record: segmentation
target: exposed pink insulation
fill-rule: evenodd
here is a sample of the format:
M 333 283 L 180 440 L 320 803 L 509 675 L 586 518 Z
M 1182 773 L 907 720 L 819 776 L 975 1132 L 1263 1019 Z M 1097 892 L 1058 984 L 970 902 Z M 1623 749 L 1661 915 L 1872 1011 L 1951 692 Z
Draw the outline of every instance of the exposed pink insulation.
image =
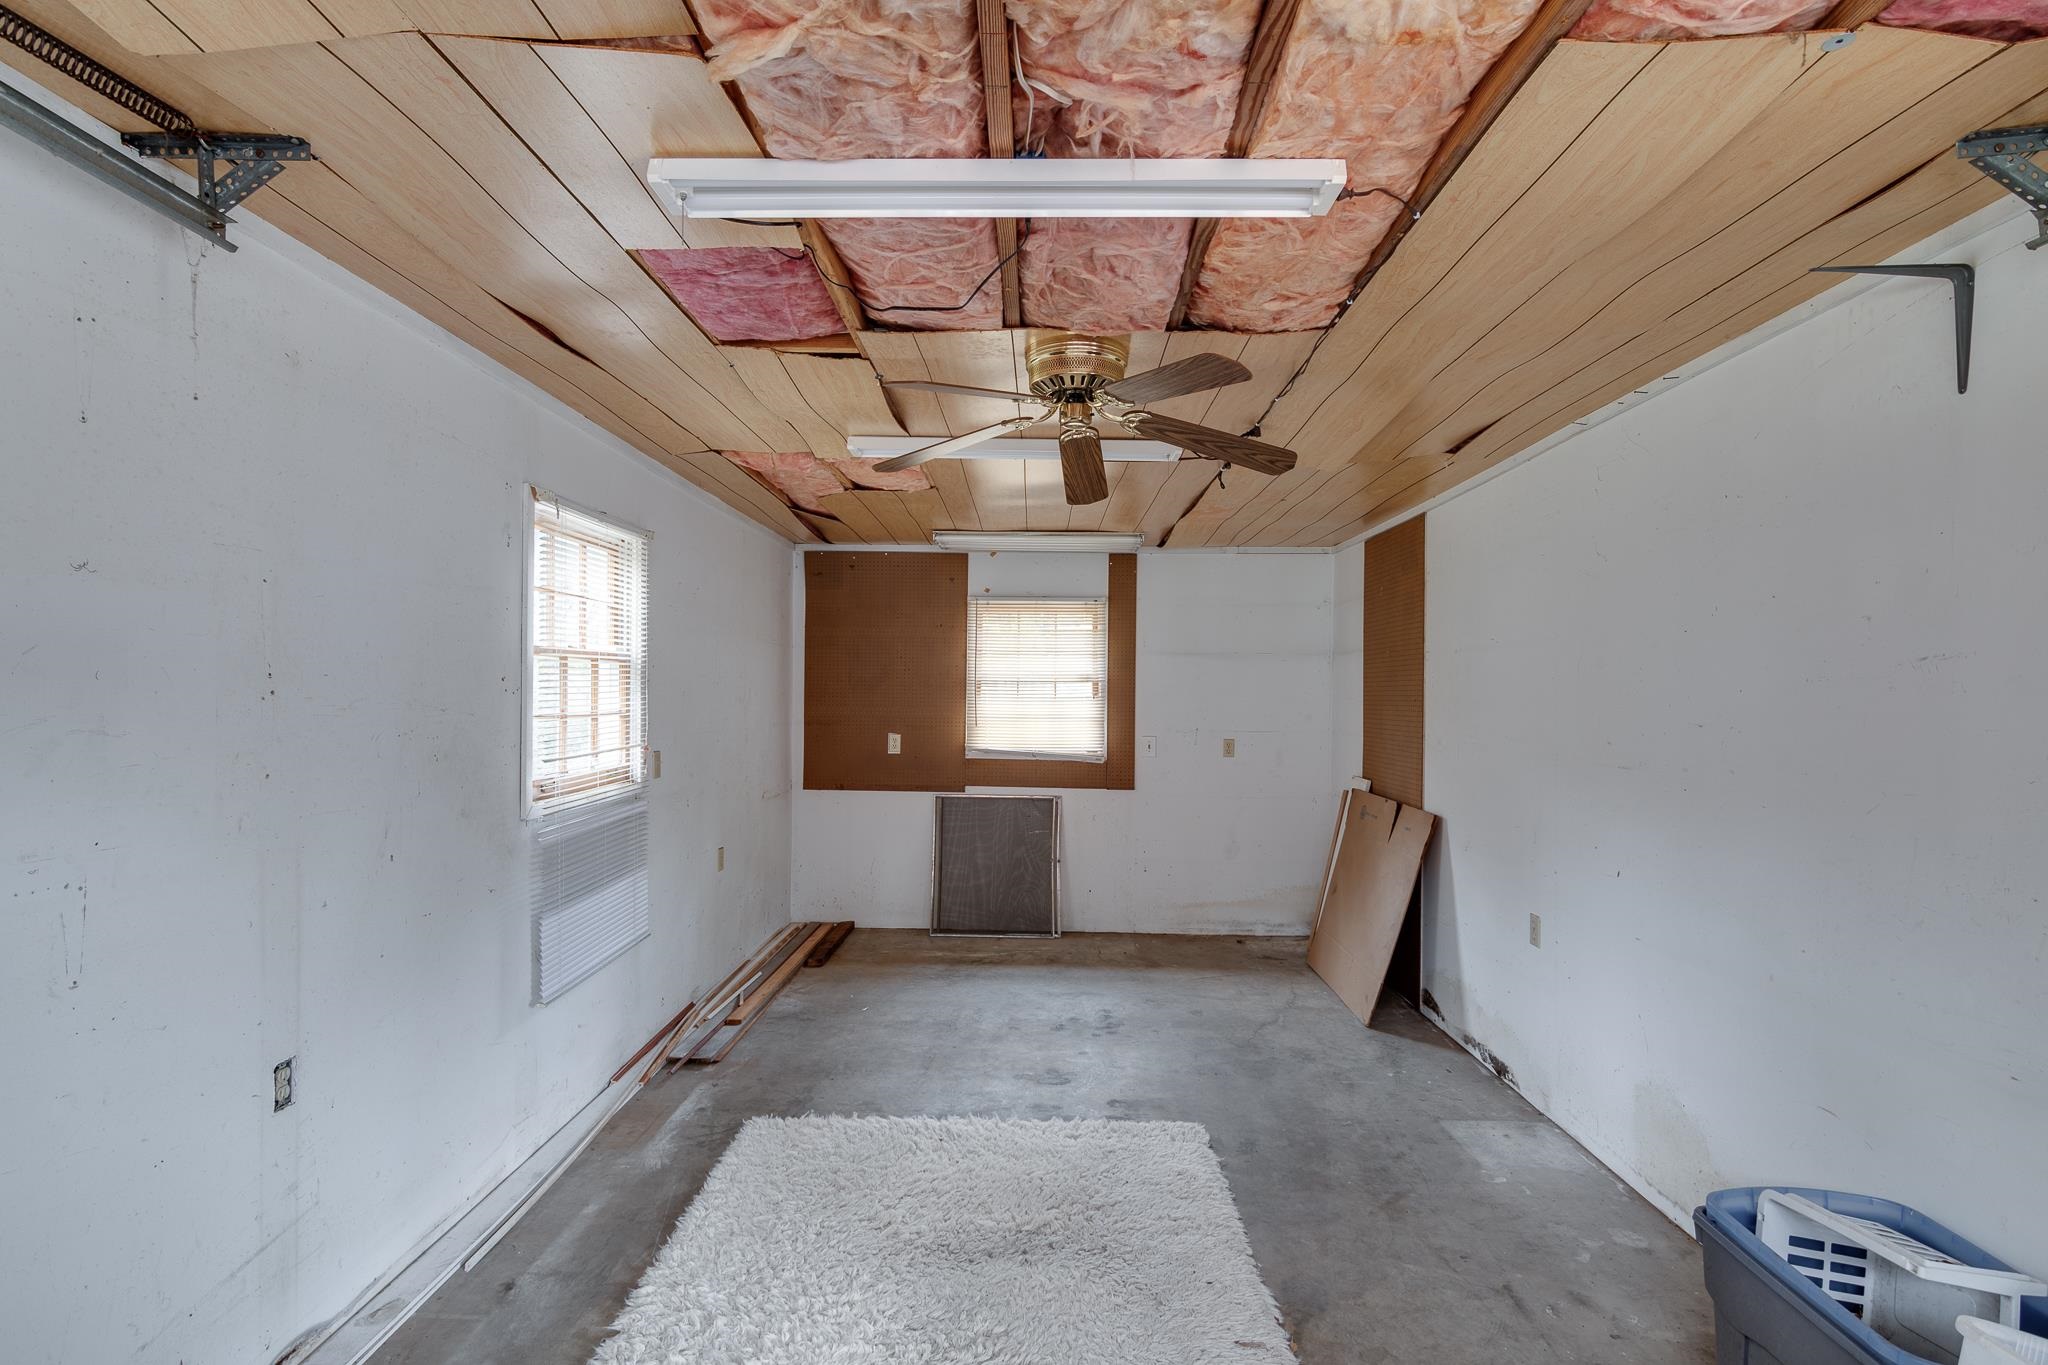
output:
M 1023 320 L 1029 326 L 1056 327 L 1094 334 L 1164 331 L 1179 289 L 1192 231 L 1190 219 L 1046 219 L 1031 221 L 1020 252 Z
M 1060 98 L 1014 83 L 1012 104 L 1016 146 L 1055 156 L 1211 157 L 1224 155 L 1259 9 L 1258 0 L 1008 0 L 1023 75 L 1058 92 Z M 1177 294 L 1193 225 L 1187 220 L 1067 220 L 1033 221 L 1023 242 L 1021 260 L 1023 320 L 1029 325 L 1102 333 L 1163 330 Z
M 1409 195 L 1476 83 L 1529 20 L 1538 0 L 1395 0 L 1367 5 L 1343 0 L 1303 0 L 1280 68 L 1254 157 L 1344 157 L 1353 190 L 1378 187 Z M 1219 224 L 1190 302 L 1189 320 L 1196 325 L 1248 332 L 1308 330 L 1328 325 L 1399 206 L 1382 195 L 1340 202 L 1326 218 L 1309 220 L 1226 220 Z
M 847 485 L 811 452 L 778 453 L 728 452 L 726 458 L 760 476 L 794 506 L 815 512 L 824 513 L 823 498 L 848 491 Z
M 770 248 L 716 248 L 645 250 L 636 253 L 643 266 L 658 280 L 708 335 L 718 342 L 807 340 L 838 334 L 846 329 L 811 259 L 803 253 Z
M 881 472 L 876 469 L 876 461 L 856 458 L 837 459 L 827 457 L 822 462 L 858 488 L 886 491 L 906 492 L 927 491 L 933 487 L 926 471 L 920 467 L 891 472 Z
M 921 468 L 881 474 L 874 469 L 872 460 L 821 458 L 807 451 L 778 453 L 725 452 L 726 458 L 758 475 L 796 507 L 823 515 L 832 515 L 822 499 L 857 488 L 904 492 L 925 491 L 932 487 L 928 476 Z
M 1831 0 L 1700 0 L 1596 0 L 1570 32 L 1574 39 L 1616 42 L 1648 42 L 1812 29 L 1830 9 Z
M 770 155 L 791 160 L 983 155 L 986 143 L 974 0 L 698 0 L 694 13 L 715 46 L 710 74 L 722 81 L 737 81 Z M 993 282 L 957 312 L 878 311 L 907 304 L 926 307 L 959 304 L 996 265 L 995 237 L 989 223 L 961 220 L 834 220 L 824 226 L 864 304 L 890 325 L 953 329 L 1001 326 L 1000 290 Z
M 2048 35 L 2048 0 L 1898 0 L 1880 14 L 1878 21 L 1884 25 L 1938 30 L 2007 41 L 2019 41 Z

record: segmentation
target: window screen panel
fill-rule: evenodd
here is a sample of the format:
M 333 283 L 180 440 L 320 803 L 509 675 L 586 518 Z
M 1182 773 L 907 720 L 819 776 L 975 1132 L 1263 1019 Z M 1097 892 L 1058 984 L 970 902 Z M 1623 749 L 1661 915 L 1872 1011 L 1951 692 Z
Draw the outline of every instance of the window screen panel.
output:
M 1100 598 L 1067 600 L 978 598 L 969 600 L 967 730 L 968 756 L 1104 761 L 1107 748 L 1107 602 Z

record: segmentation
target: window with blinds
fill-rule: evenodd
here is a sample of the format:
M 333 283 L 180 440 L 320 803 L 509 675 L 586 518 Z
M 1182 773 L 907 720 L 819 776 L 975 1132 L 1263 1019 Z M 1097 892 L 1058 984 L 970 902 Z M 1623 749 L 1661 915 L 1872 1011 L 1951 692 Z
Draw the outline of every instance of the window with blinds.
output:
M 647 535 L 580 511 L 536 490 L 533 505 L 531 583 L 531 668 L 528 797 L 531 812 L 541 816 L 639 788 L 645 776 L 647 696 Z
M 647 748 L 648 536 L 532 491 L 526 791 L 532 836 L 533 999 L 546 1004 L 649 935 L 651 923 L 648 872 Z
M 968 636 L 967 756 L 1105 761 L 1107 754 L 1107 601 L 1099 598 L 1069 600 L 970 598 Z

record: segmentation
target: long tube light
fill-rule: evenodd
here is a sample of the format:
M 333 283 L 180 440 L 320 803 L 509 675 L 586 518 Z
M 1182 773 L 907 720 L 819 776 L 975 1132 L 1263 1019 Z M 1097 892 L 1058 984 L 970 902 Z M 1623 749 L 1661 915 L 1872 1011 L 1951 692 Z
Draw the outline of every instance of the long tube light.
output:
M 1340 159 L 957 159 L 941 158 L 802 161 L 753 158 L 654 158 L 647 165 L 647 181 L 672 214 L 691 219 L 825 219 L 855 217 L 1051 218 L 1057 217 L 1300 218 L 1325 215 L 1343 192 L 1348 168 Z
M 1047 551 L 1109 553 L 1133 552 L 1142 547 L 1144 536 L 1136 533 L 1090 532 L 972 532 L 934 530 L 932 534 L 933 543 L 940 549 L 970 552 Z
M 953 453 L 951 459 L 1005 459 L 1058 460 L 1060 451 L 1055 438 L 999 437 Z M 884 460 L 933 444 L 945 438 L 932 436 L 873 436 L 851 435 L 846 438 L 848 452 L 856 458 Z M 1171 462 L 1181 458 L 1181 449 L 1163 442 L 1140 440 L 1109 440 L 1102 443 L 1103 458 L 1108 461 L 1147 462 Z

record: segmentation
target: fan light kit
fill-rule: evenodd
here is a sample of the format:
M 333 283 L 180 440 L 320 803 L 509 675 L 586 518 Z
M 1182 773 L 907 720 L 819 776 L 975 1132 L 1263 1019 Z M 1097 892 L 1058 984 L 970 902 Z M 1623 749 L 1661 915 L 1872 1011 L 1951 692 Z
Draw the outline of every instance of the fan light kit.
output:
M 1252 373 L 1234 359 L 1212 353 L 1200 353 L 1126 378 L 1129 355 L 1129 337 L 1100 337 L 1061 331 L 1033 332 L 1025 354 L 1031 394 L 922 380 L 881 380 L 885 388 L 1000 399 L 1040 409 L 897 455 L 874 466 L 880 472 L 894 472 L 983 445 L 993 439 L 1053 420 L 1061 426 L 1058 442 L 1067 503 L 1078 506 L 1104 501 L 1109 493 L 1098 422 L 1120 427 L 1142 440 L 1158 440 L 1196 456 L 1272 476 L 1292 470 L 1298 458 L 1292 450 L 1147 410 L 1137 405 L 1169 400 L 1249 380 Z
M 979 218 L 1003 219 L 1068 217 L 1301 218 L 1325 215 L 1344 191 L 1348 168 L 1342 159 L 1235 159 L 927 158 L 808 161 L 732 157 L 728 158 L 654 158 L 647 165 L 647 181 L 671 213 L 690 219 Z
M 932 531 L 932 541 L 942 550 L 976 552 L 1031 551 L 1114 553 L 1136 552 L 1143 545 L 1143 535 L 1134 533 L 1087 532 L 986 532 Z

